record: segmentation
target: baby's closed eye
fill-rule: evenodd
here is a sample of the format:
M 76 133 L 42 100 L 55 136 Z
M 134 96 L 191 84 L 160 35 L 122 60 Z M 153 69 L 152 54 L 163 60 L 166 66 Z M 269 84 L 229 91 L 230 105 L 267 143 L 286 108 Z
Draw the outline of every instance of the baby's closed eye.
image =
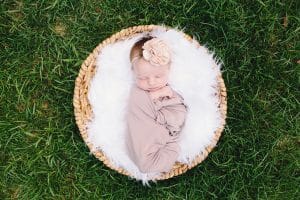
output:
M 148 78 L 146 77 L 137 77 L 137 79 L 142 80 L 146 80 Z

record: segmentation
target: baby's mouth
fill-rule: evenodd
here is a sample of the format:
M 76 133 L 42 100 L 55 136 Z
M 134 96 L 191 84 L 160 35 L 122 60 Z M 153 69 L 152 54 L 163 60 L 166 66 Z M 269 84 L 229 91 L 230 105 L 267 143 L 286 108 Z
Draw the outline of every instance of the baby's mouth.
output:
M 155 91 L 159 89 L 160 89 L 160 87 L 156 87 L 154 88 L 150 88 L 147 90 L 151 91 Z

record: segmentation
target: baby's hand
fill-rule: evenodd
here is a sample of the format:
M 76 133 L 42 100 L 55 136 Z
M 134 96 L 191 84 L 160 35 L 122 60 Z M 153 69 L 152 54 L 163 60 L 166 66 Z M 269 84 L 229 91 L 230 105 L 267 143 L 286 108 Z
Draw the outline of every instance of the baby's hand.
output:
M 166 86 L 161 89 L 162 90 L 161 93 L 161 97 L 167 97 L 172 98 L 173 96 L 173 91 L 170 86 Z
M 173 92 L 171 88 L 172 87 L 166 86 L 156 91 L 152 92 L 150 92 L 150 95 L 152 99 L 153 100 L 157 99 L 161 97 L 167 97 L 172 98 L 173 96 Z

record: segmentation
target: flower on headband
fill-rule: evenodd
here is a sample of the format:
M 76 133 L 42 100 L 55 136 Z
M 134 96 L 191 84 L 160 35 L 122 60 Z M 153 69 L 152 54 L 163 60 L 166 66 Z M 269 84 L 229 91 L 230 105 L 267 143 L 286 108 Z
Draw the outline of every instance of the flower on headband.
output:
M 170 56 L 171 58 L 170 51 L 170 50 L 166 43 L 165 43 L 161 40 L 157 38 L 154 38 L 144 43 L 143 47 L 143 58 L 148 61 L 153 65 L 156 66 L 160 66 L 167 65 L 170 61 Z

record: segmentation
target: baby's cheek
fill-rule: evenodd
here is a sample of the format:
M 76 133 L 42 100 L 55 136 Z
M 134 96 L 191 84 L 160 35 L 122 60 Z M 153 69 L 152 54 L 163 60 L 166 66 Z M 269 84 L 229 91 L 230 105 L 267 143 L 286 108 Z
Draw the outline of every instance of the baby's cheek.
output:
M 167 79 L 163 79 L 161 82 L 161 83 L 165 84 L 169 81 Z
M 137 85 L 142 86 L 146 85 L 145 84 L 145 81 L 143 80 L 137 80 L 136 84 L 137 82 Z

